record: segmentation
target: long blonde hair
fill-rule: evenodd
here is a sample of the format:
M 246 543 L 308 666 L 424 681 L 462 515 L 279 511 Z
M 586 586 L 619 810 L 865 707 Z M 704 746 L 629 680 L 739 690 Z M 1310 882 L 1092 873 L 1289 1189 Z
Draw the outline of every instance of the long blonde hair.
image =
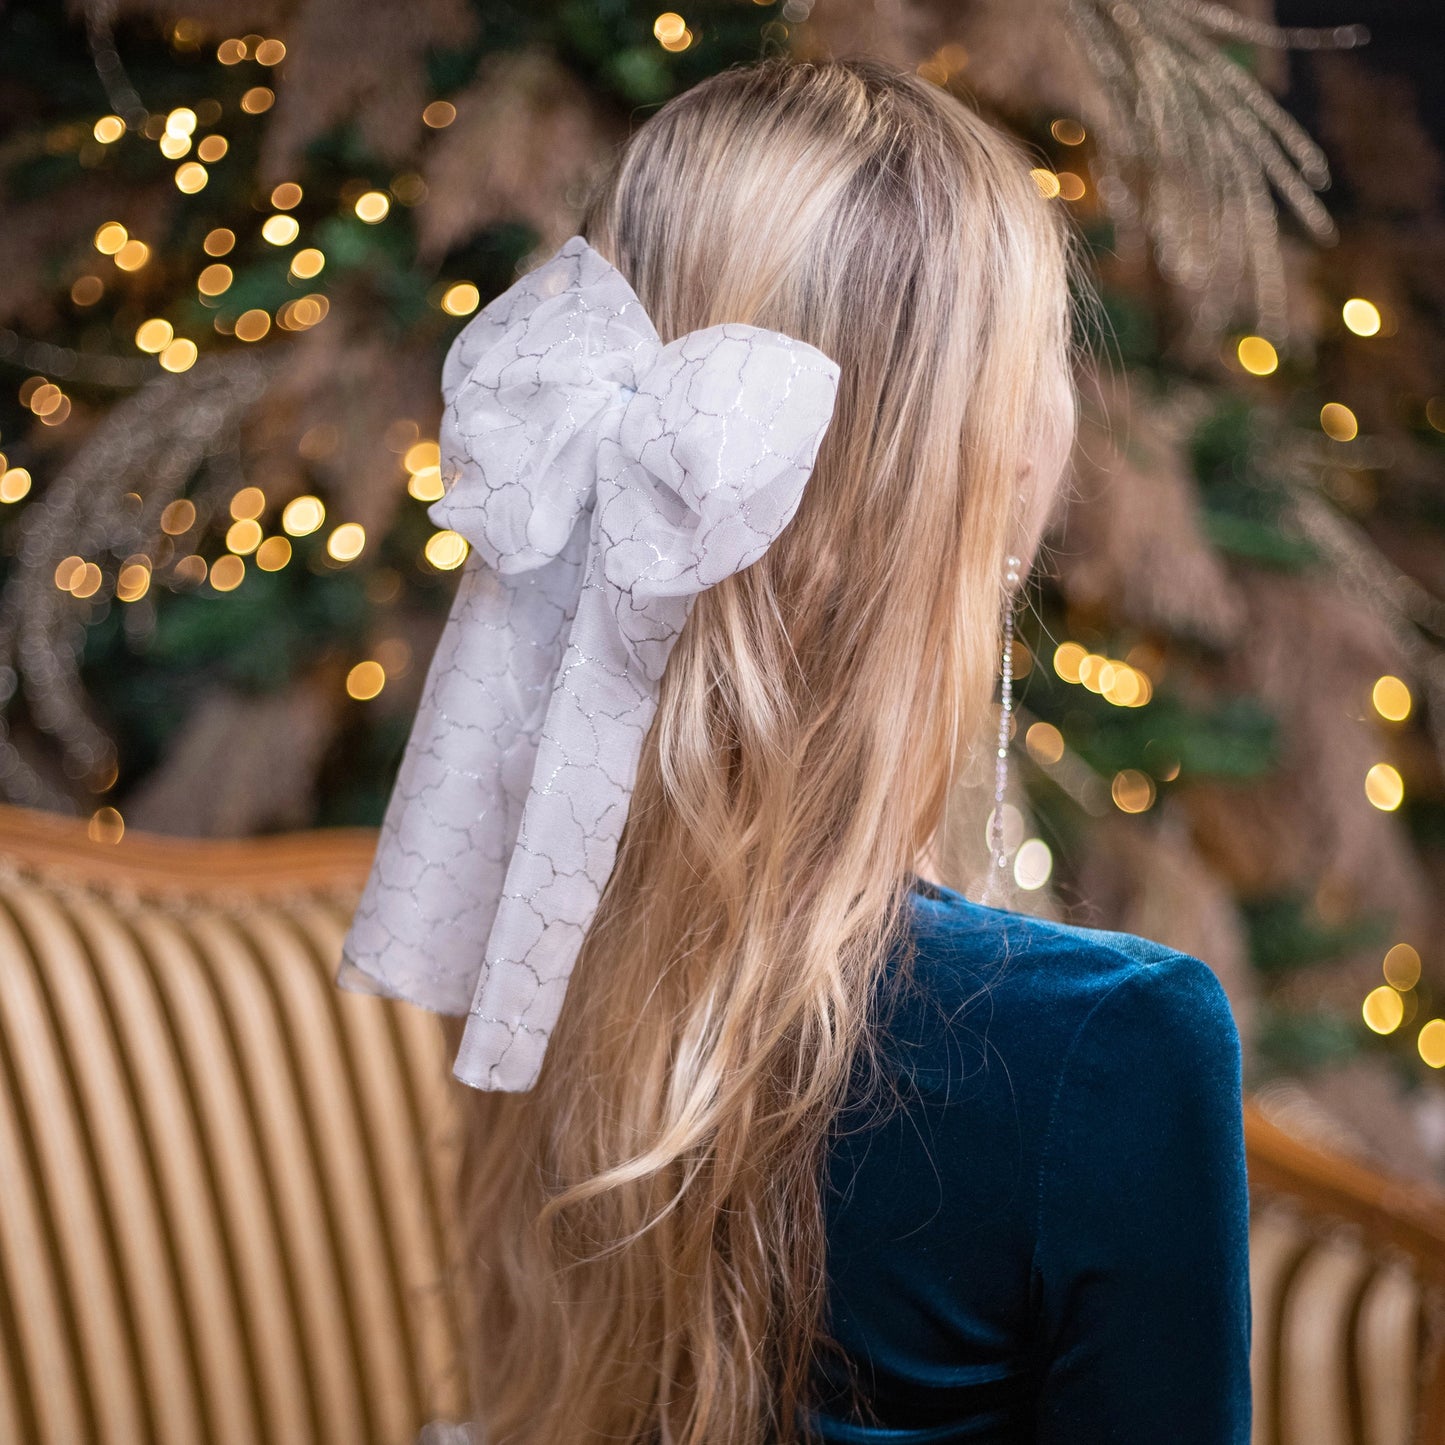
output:
M 991 714 L 1006 556 L 1032 557 L 1073 433 L 1067 235 L 1013 143 L 954 98 L 915 77 L 872 63 L 769 62 L 720 73 L 666 105 L 631 138 L 589 212 L 585 234 L 630 280 L 664 340 L 719 322 L 755 323 L 812 343 L 841 365 L 838 405 L 798 513 L 761 561 L 700 596 L 670 658 L 615 867 L 575 972 L 538 1084 L 529 1094 L 470 1097 L 465 1212 L 475 1289 L 474 1402 L 486 1444 L 760 1445 L 797 1439 L 813 1354 L 826 1335 L 821 1177 L 829 1129 L 875 1034 L 888 950 L 904 948 L 910 873 L 938 827 L 950 785 Z

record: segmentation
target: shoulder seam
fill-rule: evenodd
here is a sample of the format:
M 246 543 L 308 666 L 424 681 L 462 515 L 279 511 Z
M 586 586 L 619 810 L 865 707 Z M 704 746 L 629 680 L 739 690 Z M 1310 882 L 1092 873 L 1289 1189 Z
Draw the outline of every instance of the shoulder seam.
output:
M 1038 1175 L 1035 1189 L 1033 1243 L 1030 1274 L 1034 1274 L 1041 1252 L 1043 1219 L 1042 1214 L 1044 1183 L 1054 1139 L 1054 1128 L 1061 1098 L 1074 1051 L 1095 1014 L 1109 1001 L 1118 990 L 1147 971 L 1187 961 L 1203 962 L 1179 950 L 1167 949 L 1162 956 L 1151 960 L 1133 960 L 1133 966 L 1122 977 L 1115 981 L 1091 1007 L 1076 1027 L 1063 1054 L 1048 1112 L 1040 1154 Z M 1115 953 L 1127 957 L 1123 950 L 1111 949 Z

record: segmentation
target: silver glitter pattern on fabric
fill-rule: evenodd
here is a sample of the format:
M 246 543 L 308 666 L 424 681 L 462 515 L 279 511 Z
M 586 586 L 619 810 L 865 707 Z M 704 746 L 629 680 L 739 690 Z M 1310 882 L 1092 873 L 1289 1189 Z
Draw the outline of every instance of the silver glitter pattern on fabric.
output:
M 535 1082 L 574 963 L 611 872 L 666 661 L 697 594 L 758 560 L 796 512 L 835 404 L 839 367 L 815 348 L 769 330 L 734 323 L 692 332 L 665 346 L 625 278 L 579 236 L 483 310 L 459 334 L 444 364 L 441 451 L 446 494 L 428 509 L 432 521 L 461 533 L 472 546 L 425 687 L 360 904 L 344 944 L 337 984 L 468 1017 L 453 1075 L 478 1089 L 525 1090 Z

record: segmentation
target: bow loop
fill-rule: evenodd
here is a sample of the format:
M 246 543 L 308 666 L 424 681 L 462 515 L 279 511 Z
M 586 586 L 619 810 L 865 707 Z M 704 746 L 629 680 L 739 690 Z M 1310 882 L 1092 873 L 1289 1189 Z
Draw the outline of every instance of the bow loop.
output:
M 618 272 L 588 246 L 571 243 L 558 256 L 490 304 L 457 336 L 443 372 L 444 413 L 439 442 L 445 495 L 428 509 L 431 520 L 460 533 L 492 568 L 506 575 L 532 570 L 557 557 L 593 500 L 592 459 L 597 449 L 600 424 L 631 395 L 638 362 L 652 359 L 659 344 L 650 320 Z
M 627 592 L 632 603 L 698 593 L 758 560 L 796 512 L 813 465 L 834 400 L 839 372 L 836 363 L 806 343 L 752 325 L 724 324 L 693 332 L 668 345 L 642 373 L 620 419 L 615 455 L 604 444 L 598 472 L 599 526 L 607 545 L 603 563 L 608 581 Z

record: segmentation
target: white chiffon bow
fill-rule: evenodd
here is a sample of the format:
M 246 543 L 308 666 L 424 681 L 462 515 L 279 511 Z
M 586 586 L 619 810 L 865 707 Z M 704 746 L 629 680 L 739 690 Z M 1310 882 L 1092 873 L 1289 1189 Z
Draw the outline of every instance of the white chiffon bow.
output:
M 467 1019 L 453 1075 L 478 1089 L 525 1090 L 535 1083 L 575 960 L 611 872 L 667 658 L 699 592 L 757 561 L 795 513 L 834 408 L 839 367 L 815 348 L 775 332 L 736 323 L 696 330 L 665 346 L 623 275 L 577 236 L 487 307 L 458 336 L 444 365 L 441 452 L 447 491 L 428 516 L 465 537 L 473 548 L 433 661 L 360 903 L 344 944 L 337 984 L 354 991 L 382 993 Z

